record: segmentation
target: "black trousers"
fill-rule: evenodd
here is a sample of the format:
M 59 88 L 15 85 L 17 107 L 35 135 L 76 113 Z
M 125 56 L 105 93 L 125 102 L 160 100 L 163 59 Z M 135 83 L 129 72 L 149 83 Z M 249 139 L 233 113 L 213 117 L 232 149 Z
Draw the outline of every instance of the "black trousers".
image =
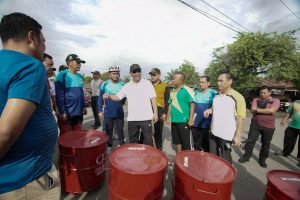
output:
M 209 152 L 209 128 L 192 127 L 192 131 L 194 146 L 195 150 Z
M 156 148 L 162 150 L 162 135 L 164 123 L 162 119 L 161 118 L 163 114 L 163 109 L 162 107 L 158 107 L 158 120 L 154 125 L 154 141 L 155 139 Z
M 285 131 L 284 140 L 283 149 L 283 153 L 287 155 L 291 155 L 290 154 L 293 150 L 295 146 L 297 138 L 300 133 L 300 129 L 293 128 L 291 127 L 287 127 Z M 298 149 L 297 158 L 300 158 L 300 136 L 299 136 L 298 141 Z
M 113 130 L 115 125 L 118 137 L 118 140 L 120 145 L 124 144 L 124 133 L 123 129 L 124 125 L 124 116 L 120 116 L 122 117 L 107 118 L 106 117 L 104 121 L 105 125 L 105 129 L 106 133 L 108 136 L 108 140 L 107 144 L 109 148 L 110 147 L 113 145 L 113 141 L 112 136 L 113 138 Z
M 151 120 L 147 120 L 145 121 L 128 121 L 128 128 L 129 142 L 132 143 L 139 143 L 139 137 L 141 132 L 143 135 L 143 143 L 151 146 L 155 145 L 153 144 L 152 133 L 152 125 Z
M 189 128 L 187 123 L 176 123 L 172 122 L 171 125 L 171 132 L 173 143 L 173 144 L 178 145 L 180 144 L 183 151 L 184 150 L 191 150 L 190 135 L 190 128 Z
M 91 104 L 94 117 L 95 121 L 95 125 L 101 126 L 99 125 L 101 124 L 100 121 L 98 113 L 98 96 L 92 96 L 91 100 Z
M 265 161 L 267 157 L 268 159 L 269 154 L 269 150 L 271 141 L 275 130 L 274 128 L 268 128 L 260 126 L 257 124 L 252 122 L 250 126 L 250 131 L 249 129 L 248 137 L 246 141 L 245 148 L 245 152 L 244 156 L 246 159 L 250 159 L 250 156 L 251 158 L 254 147 L 254 146 L 259 136 L 261 136 L 261 142 L 262 144 L 261 149 L 259 155 L 259 160 L 261 161 Z
M 209 134 L 209 152 L 219 156 L 227 161 L 232 164 L 232 160 L 231 151 L 232 151 L 231 146 L 232 141 L 225 140 L 216 136 L 212 134 Z

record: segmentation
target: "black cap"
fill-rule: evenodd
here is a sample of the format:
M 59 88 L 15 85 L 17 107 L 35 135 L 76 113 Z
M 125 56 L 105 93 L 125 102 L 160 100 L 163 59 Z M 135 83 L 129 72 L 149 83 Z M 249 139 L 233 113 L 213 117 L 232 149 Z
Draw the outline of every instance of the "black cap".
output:
M 161 74 L 161 73 L 160 69 L 156 68 L 153 68 L 152 67 L 151 72 L 148 73 L 150 74 Z
M 94 75 L 100 75 L 100 72 L 99 71 L 90 72 Z
M 66 59 L 66 63 L 70 62 L 70 61 L 74 60 L 78 63 L 85 63 L 85 61 L 80 59 L 78 55 L 74 54 L 69 54 L 71 55 L 68 55 Z
M 56 68 L 52 67 L 51 66 L 52 71 L 56 71 Z
M 138 69 L 141 70 L 140 66 L 138 64 L 134 64 L 130 66 L 130 72 L 134 72 L 133 71 Z

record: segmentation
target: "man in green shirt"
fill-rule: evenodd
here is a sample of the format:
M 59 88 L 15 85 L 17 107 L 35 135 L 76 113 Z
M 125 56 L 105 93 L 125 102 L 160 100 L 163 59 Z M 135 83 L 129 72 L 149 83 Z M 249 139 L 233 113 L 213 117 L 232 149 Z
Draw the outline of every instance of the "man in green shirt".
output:
M 290 154 L 293 150 L 295 146 L 297 138 L 300 133 L 300 100 L 297 100 L 293 102 L 293 104 L 286 110 L 286 114 L 285 116 L 282 120 L 281 122 L 281 126 L 284 126 L 287 122 L 290 117 L 291 119 L 291 120 L 288 124 L 288 126 L 285 131 L 284 139 L 283 150 L 282 152 L 276 153 L 276 155 L 281 155 L 286 157 L 290 155 Z M 297 158 L 298 162 L 297 166 L 299 166 L 300 168 L 300 138 L 299 136 L 298 147 L 298 151 Z
M 182 72 L 175 72 L 173 82 L 175 87 L 170 93 L 168 113 L 167 118 L 167 122 L 170 123 L 171 121 L 171 131 L 173 143 L 176 145 L 176 152 L 178 153 L 182 150 L 191 150 L 190 137 L 190 127 L 192 127 L 194 123 L 194 118 L 193 120 L 194 112 L 194 93 L 192 89 L 184 85 L 185 78 L 185 74 Z

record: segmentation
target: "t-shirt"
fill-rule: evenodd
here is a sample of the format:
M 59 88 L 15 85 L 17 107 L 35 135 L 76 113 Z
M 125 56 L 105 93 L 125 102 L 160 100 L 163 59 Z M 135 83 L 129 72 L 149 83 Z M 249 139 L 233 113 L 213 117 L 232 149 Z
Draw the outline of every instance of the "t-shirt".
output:
M 292 105 L 287 109 L 287 113 L 288 111 L 291 115 L 291 119 L 292 119 L 288 124 L 288 126 L 293 128 L 300 129 L 300 100 L 295 100 L 297 101 L 294 101 Z
M 121 81 L 114 83 L 110 80 L 108 80 L 102 83 L 99 97 L 98 102 L 98 110 L 99 112 L 103 112 L 103 106 L 104 104 L 103 99 L 103 95 L 104 93 L 111 94 L 115 94 L 119 92 L 124 85 L 125 84 Z M 104 117 L 111 118 L 116 117 L 120 117 L 124 116 L 123 106 L 125 101 L 125 99 L 124 99 L 120 101 L 114 101 L 110 99 L 107 99 L 105 100 Z
M 99 96 L 100 92 L 100 88 L 101 84 L 103 81 L 100 79 L 96 80 L 94 78 L 91 82 L 92 97 L 93 96 Z
M 216 95 L 214 99 L 213 98 L 213 103 L 212 107 L 213 111 L 211 129 L 212 134 L 222 139 L 231 141 L 233 138 L 235 134 L 236 128 L 236 119 L 244 119 L 246 116 L 246 105 L 244 97 L 239 93 L 233 89 L 231 89 L 228 93 L 227 95 L 223 94 Z
M 170 105 L 171 103 L 171 122 L 178 123 L 184 123 L 188 121 L 190 117 L 190 103 L 194 102 L 194 93 L 192 89 L 184 85 L 177 91 L 176 92 L 176 88 L 172 89 L 170 92 L 170 98 L 168 102 Z
M 78 73 L 74 74 L 70 73 L 67 69 L 58 73 L 55 79 L 55 83 L 56 97 L 58 109 L 60 114 L 66 114 L 70 116 L 79 116 L 83 115 L 83 110 L 85 106 L 83 87 L 83 79 L 82 75 Z
M 156 85 L 154 85 L 155 90 L 157 97 L 157 106 L 164 109 L 164 112 L 166 115 L 168 107 L 167 102 L 169 98 L 169 91 L 167 83 L 161 82 L 161 81 Z
M 253 115 L 252 122 L 253 122 L 263 127 L 270 128 L 275 128 L 275 115 L 273 114 L 267 114 L 257 113 L 253 113 Z M 277 110 L 279 109 L 280 105 L 280 100 L 276 98 L 272 98 L 271 95 L 269 98 L 264 100 L 259 98 L 254 98 L 252 104 L 252 108 L 259 108 L 263 109 L 268 108 L 274 108 Z
M 156 94 L 153 86 L 151 82 L 147 80 L 143 79 L 142 79 L 137 83 L 133 82 L 132 80 L 124 85 L 125 86 L 121 88 L 121 90 L 116 94 L 120 100 L 126 97 L 128 102 L 128 116 L 127 121 L 141 121 L 152 120 L 153 116 L 153 112 L 152 108 L 151 99 L 156 97 Z
M 27 100 L 35 103 L 37 107 L 25 126 L 23 131 L 20 136 L 12 147 L 0 161 L 0 193 L 4 193 L 18 189 L 39 177 L 51 169 L 52 163 L 52 156 L 54 152 L 54 146 L 57 140 L 58 133 L 55 119 L 53 115 L 48 90 L 45 67 L 41 62 L 30 56 L 15 51 L 7 50 L 0 50 L 0 74 L 5 75 L 1 77 L 0 92 L 0 115 L 1 115 L 8 99 L 14 98 Z
M 195 112 L 196 118 L 195 116 L 194 126 L 196 127 L 205 128 L 209 128 L 211 123 L 211 115 L 209 118 L 205 118 L 203 112 L 204 114 L 204 111 L 212 107 L 213 100 L 217 92 L 216 90 L 212 89 L 209 88 L 204 94 L 202 91 L 196 91 L 195 94 Z
M 50 88 L 50 92 L 51 96 L 56 96 L 55 89 L 54 79 L 55 78 L 51 77 L 49 78 L 48 79 Z

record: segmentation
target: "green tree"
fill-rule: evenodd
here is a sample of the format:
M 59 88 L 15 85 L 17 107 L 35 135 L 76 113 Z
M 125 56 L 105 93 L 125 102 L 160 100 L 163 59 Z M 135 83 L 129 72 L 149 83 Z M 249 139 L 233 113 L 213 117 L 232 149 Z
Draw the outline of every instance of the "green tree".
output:
M 131 76 L 129 75 L 125 75 L 122 79 L 122 81 L 126 83 L 130 81 L 131 80 Z
M 106 73 L 102 73 L 100 77 L 103 81 L 105 81 L 109 79 L 110 79 L 109 76 L 109 72 L 104 72 Z
M 190 86 L 191 86 L 197 83 L 199 79 L 199 74 L 196 70 L 195 66 L 190 62 L 186 60 L 184 60 L 184 63 L 182 65 L 175 69 L 173 69 L 169 72 L 167 72 L 167 75 L 165 77 L 165 81 L 167 81 L 168 82 L 173 80 L 174 73 L 177 71 L 180 71 L 185 73 L 186 74 L 186 78 L 185 83 L 186 84 Z
M 205 72 L 205 74 L 210 75 L 212 80 L 212 84 L 215 84 L 215 80 L 217 79 L 217 74 L 221 71 L 229 71 L 235 76 L 234 87 L 242 92 L 250 90 L 258 86 L 258 80 L 261 78 L 268 78 L 276 80 L 281 80 L 292 81 L 296 84 L 299 83 L 300 77 L 300 69 L 299 65 L 300 59 L 299 47 L 296 42 L 296 38 L 293 37 L 294 32 L 290 32 L 281 34 L 273 33 L 262 33 L 259 32 L 255 33 L 247 33 L 238 35 L 235 42 L 219 48 L 214 49 L 212 56 L 213 58 Z
M 92 83 L 91 82 L 92 78 L 93 77 L 89 76 L 83 74 L 83 83 L 88 84 Z

